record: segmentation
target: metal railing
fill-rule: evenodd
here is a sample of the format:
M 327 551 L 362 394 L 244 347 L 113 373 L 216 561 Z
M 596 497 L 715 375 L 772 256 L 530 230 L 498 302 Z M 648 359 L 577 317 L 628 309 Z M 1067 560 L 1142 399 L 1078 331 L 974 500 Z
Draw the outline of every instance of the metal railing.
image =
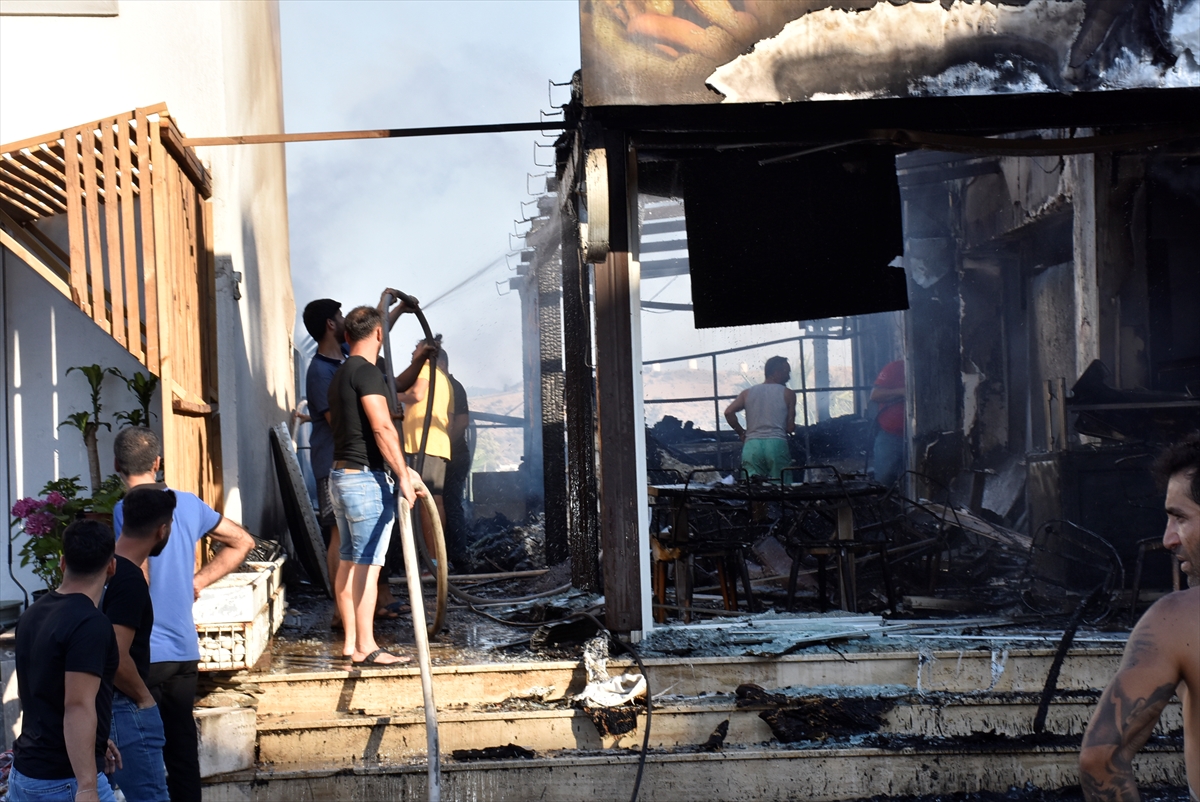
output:
M 680 398 L 643 398 L 643 404 L 651 405 L 693 403 L 712 401 L 713 405 L 715 443 L 717 467 L 721 467 L 723 450 L 720 438 L 722 415 L 721 402 L 734 400 L 738 394 L 720 394 L 717 357 L 787 343 L 796 343 L 799 356 L 799 388 L 791 388 L 798 394 L 803 417 L 805 453 L 810 452 L 809 428 L 811 424 L 808 405 L 808 397 L 824 393 L 855 392 L 855 413 L 861 413 L 861 407 L 858 401 L 858 393 L 872 390 L 872 385 L 856 384 L 844 386 L 808 386 L 804 342 L 811 340 L 855 340 L 857 335 L 842 325 L 842 334 L 811 333 L 717 350 L 660 359 L 643 360 L 643 367 L 679 362 L 707 359 L 710 363 L 713 391 L 711 395 Z M 855 353 L 852 358 L 856 364 L 859 357 Z

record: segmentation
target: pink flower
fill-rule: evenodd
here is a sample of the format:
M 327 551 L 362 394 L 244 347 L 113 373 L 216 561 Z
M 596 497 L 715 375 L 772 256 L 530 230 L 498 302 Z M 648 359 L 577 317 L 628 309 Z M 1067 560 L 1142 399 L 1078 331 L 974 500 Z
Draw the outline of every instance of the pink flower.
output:
M 47 496 L 45 500 L 46 504 L 61 508 L 67 504 L 67 498 L 57 491 L 51 491 Z
M 41 536 L 49 534 L 53 531 L 57 523 L 57 519 L 49 512 L 40 511 L 29 515 L 25 520 L 24 525 L 24 529 L 27 534 L 31 536 Z
M 27 497 L 16 502 L 11 509 L 11 513 L 14 518 L 23 519 L 40 510 L 45 506 L 46 502 L 35 498 Z

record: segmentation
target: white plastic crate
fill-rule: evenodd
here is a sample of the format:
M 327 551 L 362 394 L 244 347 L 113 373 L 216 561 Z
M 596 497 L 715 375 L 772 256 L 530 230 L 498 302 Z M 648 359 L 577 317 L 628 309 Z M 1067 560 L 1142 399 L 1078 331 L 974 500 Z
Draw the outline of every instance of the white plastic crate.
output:
M 267 605 L 281 583 L 281 568 L 284 557 L 272 562 L 249 562 L 245 564 L 254 571 L 232 573 L 227 575 L 203 590 L 193 606 L 193 617 L 196 624 L 220 624 L 253 621 L 261 609 Z
M 271 636 L 282 624 L 286 607 L 285 589 L 281 582 L 281 568 L 284 558 L 268 563 L 246 563 L 257 570 L 228 575 L 204 590 L 193 608 L 201 654 L 199 667 L 200 671 L 241 670 L 251 668 L 265 652 Z

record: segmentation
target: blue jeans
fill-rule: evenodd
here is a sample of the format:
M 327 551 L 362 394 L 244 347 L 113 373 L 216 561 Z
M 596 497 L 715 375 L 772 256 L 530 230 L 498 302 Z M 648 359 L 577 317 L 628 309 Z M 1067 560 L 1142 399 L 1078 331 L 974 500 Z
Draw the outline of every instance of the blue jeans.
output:
M 340 560 L 361 565 L 385 565 L 396 509 L 396 494 L 394 481 L 384 471 L 350 471 L 335 468 L 330 475 L 331 498 L 340 534 Z
M 132 699 L 117 690 L 113 698 L 111 737 L 122 755 L 123 767 L 114 772 L 113 779 L 129 802 L 169 802 L 163 752 L 165 744 L 165 734 L 158 706 L 140 709 Z
M 903 436 L 890 433 L 880 430 L 875 437 L 873 460 L 874 480 L 880 484 L 890 486 L 894 483 L 904 470 L 905 441 Z
M 77 781 L 73 776 L 65 779 L 43 780 L 26 777 L 18 772 L 14 766 L 10 772 L 7 798 L 8 802 L 74 802 L 78 788 Z M 97 776 L 97 789 L 100 802 L 115 802 L 115 798 L 106 776 L 102 773 Z

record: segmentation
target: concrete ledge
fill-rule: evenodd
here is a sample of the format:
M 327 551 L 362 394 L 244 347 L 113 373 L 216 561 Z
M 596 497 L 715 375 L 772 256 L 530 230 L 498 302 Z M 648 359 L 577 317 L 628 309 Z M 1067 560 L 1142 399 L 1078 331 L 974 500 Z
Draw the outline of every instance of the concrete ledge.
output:
M 900 795 L 933 794 L 961 791 L 1002 791 L 1029 783 L 1048 790 L 1077 784 L 1078 750 L 1072 747 L 1004 747 L 994 743 L 975 747 L 933 746 L 895 750 L 857 748 L 728 750 L 720 753 L 653 754 L 648 757 L 640 799 L 649 802 L 717 799 L 734 802 L 801 798 L 822 802 L 870 797 L 877 794 Z M 564 754 L 531 760 L 443 763 L 443 798 L 491 802 L 569 802 L 623 798 L 632 787 L 637 764 L 636 753 L 597 755 Z M 291 802 L 298 799 L 381 799 L 416 802 L 426 799 L 426 767 L 411 766 L 277 771 L 259 770 L 211 779 L 205 783 L 205 802 Z M 1175 745 L 1150 745 L 1134 763 L 1140 782 L 1179 786 L 1186 783 L 1182 754 Z
M 972 648 L 961 651 L 848 653 L 841 655 L 796 655 L 779 658 L 685 658 L 645 660 L 652 692 L 695 696 L 705 693 L 731 693 L 740 684 L 750 682 L 769 688 L 832 686 L 898 685 L 928 692 L 976 693 L 981 692 L 1041 692 L 1055 652 L 1051 649 L 993 650 Z M 262 687 L 258 711 L 265 716 L 309 712 L 393 711 L 419 707 L 423 704 L 417 668 L 334 671 L 305 674 L 245 674 L 246 679 Z M 468 700 L 474 704 L 500 703 L 530 688 L 552 688 L 546 699 L 561 699 L 583 689 L 584 675 L 579 662 L 551 661 L 543 663 L 494 664 L 434 667 L 434 695 L 442 706 L 449 700 Z M 1105 648 L 1075 650 L 1066 659 L 1060 675 L 1060 691 L 1103 689 L 1118 667 L 1121 649 Z M 617 675 L 633 665 L 627 660 L 609 660 L 609 672 Z
M 198 734 L 199 761 L 201 777 L 207 777 L 250 768 L 255 765 L 257 728 L 255 711 L 251 708 L 225 707 L 196 709 L 194 713 Z
M 258 741 L 260 762 L 281 769 L 294 765 L 359 766 L 421 759 L 425 753 L 424 720 L 422 711 L 406 711 L 388 715 L 352 715 L 304 714 L 260 719 Z M 579 710 L 564 707 L 546 710 L 476 711 L 451 710 L 439 712 L 439 736 L 444 752 L 514 743 L 535 751 L 621 749 L 641 747 L 645 717 L 640 715 L 636 729 L 617 738 L 600 736 L 591 720 Z M 949 739 L 982 735 L 1015 738 L 1030 735 L 1038 701 L 1034 695 L 1001 694 L 975 697 L 895 697 L 895 706 L 885 714 L 878 733 L 905 738 Z M 774 740 L 772 730 L 758 714 L 762 708 L 738 708 L 731 697 L 718 697 L 695 703 L 656 705 L 650 741 L 652 748 L 690 747 L 703 743 L 722 721 L 730 721 L 725 746 L 756 747 Z M 1048 711 L 1047 734 L 1074 737 L 1081 736 L 1098 696 L 1090 694 L 1080 697 L 1056 699 Z M 1182 729 L 1182 710 L 1175 702 L 1165 712 L 1156 731 L 1159 735 L 1177 734 Z

